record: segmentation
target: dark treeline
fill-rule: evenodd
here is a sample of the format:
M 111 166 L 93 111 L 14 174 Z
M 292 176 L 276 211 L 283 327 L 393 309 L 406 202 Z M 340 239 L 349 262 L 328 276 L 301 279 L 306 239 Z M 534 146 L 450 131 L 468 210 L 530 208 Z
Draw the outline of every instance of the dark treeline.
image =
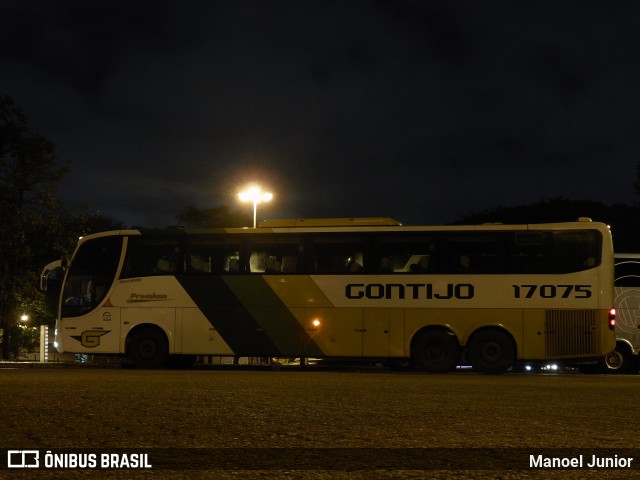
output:
M 574 221 L 581 217 L 587 217 L 606 224 L 611 227 L 616 252 L 632 253 L 640 252 L 640 209 L 638 205 L 615 204 L 610 206 L 599 202 L 585 200 L 579 201 L 562 198 L 543 199 L 534 204 L 510 207 L 499 207 L 475 213 L 470 213 L 457 220 L 453 224 L 465 224 L 498 223 L 510 224 L 559 222 Z

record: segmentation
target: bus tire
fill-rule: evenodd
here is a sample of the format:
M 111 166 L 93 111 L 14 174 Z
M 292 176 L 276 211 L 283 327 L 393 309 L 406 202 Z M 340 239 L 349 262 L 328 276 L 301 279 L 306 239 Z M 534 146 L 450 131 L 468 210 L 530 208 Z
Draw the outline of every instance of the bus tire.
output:
M 514 344 L 509 336 L 504 332 L 497 330 L 483 330 L 473 336 L 468 347 L 468 357 L 474 369 L 485 374 L 501 374 L 505 372 L 514 364 L 516 355 Z
M 454 335 L 442 330 L 430 330 L 418 334 L 413 343 L 412 354 L 412 362 L 416 369 L 432 373 L 445 373 L 451 371 L 456 367 L 459 357 L 459 347 Z
M 628 346 L 623 343 L 617 343 L 614 351 L 604 357 L 603 362 L 603 373 L 608 373 L 619 374 L 631 372 L 633 360 L 631 352 Z
M 128 352 L 128 356 L 136 369 L 157 369 L 165 366 L 169 357 L 168 348 L 168 342 L 164 333 L 154 328 L 145 328 L 134 333 L 129 343 Z

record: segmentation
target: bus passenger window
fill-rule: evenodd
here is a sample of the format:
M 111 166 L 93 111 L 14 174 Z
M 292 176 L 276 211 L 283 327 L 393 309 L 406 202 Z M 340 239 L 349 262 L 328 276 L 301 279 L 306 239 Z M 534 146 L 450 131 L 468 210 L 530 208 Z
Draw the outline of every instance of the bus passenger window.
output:
M 271 256 L 269 257 L 268 257 L 265 263 L 265 273 L 280 273 L 281 271 L 281 263 L 276 257 L 272 256 Z
M 379 269 L 380 273 L 393 273 L 394 271 L 394 267 L 392 259 L 388 257 L 381 257 L 380 262 Z
M 253 251 L 255 252 L 251 252 L 249 264 L 250 272 L 253 273 L 264 273 L 266 270 L 266 266 L 267 256 L 266 252 L 257 252 Z
M 349 258 L 347 262 L 347 272 L 350 273 L 358 273 L 362 272 L 363 266 L 358 262 Z
M 425 273 L 429 272 L 429 256 L 424 255 L 419 257 L 417 263 L 409 262 L 409 268 L 412 273 Z M 411 259 L 413 261 L 413 255 Z
M 185 239 L 187 255 L 187 272 L 196 274 L 209 273 L 229 273 L 229 262 L 230 258 L 234 258 L 239 259 L 240 241 L 237 237 L 229 237 L 225 235 L 204 235 L 202 236 L 195 236 Z
M 567 273 L 581 271 L 596 267 L 600 264 L 601 236 L 599 232 L 595 231 L 586 230 L 584 231 L 561 231 L 553 232 L 553 259 L 554 273 Z
M 549 235 L 545 232 L 538 232 L 525 231 L 521 232 L 514 232 L 509 249 L 509 273 L 520 274 L 531 274 L 550 273 L 550 268 L 548 264 L 550 259 L 549 250 Z
M 316 238 L 313 243 L 313 251 L 311 268 L 313 272 L 321 274 L 351 274 L 364 272 L 367 268 L 363 252 L 363 245 L 364 241 L 361 237 L 331 236 Z
M 252 273 L 277 274 L 284 273 L 296 273 L 299 265 L 298 259 L 301 258 L 303 248 L 301 239 L 283 238 L 269 238 L 265 239 L 256 239 L 256 241 L 251 243 L 249 261 L 249 271 Z
M 286 255 L 282 257 L 282 273 L 295 273 L 297 270 L 298 260 L 297 256 L 288 256 Z
M 378 273 L 434 273 L 429 270 L 433 264 L 430 260 L 436 252 L 436 245 L 432 234 L 413 233 L 409 235 L 404 234 L 384 235 L 379 236 L 377 240 L 376 249 L 378 261 Z
M 161 256 L 156 263 L 156 268 L 151 272 L 158 274 L 171 274 L 176 272 L 176 266 L 174 260 L 168 256 Z
M 193 253 L 189 257 L 189 271 L 193 272 L 204 273 L 211 273 L 211 258 L 201 254 Z
M 125 278 L 140 277 L 154 275 L 163 275 L 179 273 L 184 269 L 184 258 L 179 247 L 174 240 L 130 237 L 122 277 Z
M 232 274 L 241 272 L 240 271 L 240 267 L 239 258 L 237 257 L 230 257 L 226 259 L 225 265 L 224 272 L 228 273 L 232 273 Z

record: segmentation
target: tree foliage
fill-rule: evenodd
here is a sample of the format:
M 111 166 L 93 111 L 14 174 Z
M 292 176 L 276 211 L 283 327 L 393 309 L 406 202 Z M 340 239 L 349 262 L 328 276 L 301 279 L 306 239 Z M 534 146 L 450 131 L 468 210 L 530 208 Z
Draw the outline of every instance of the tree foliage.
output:
M 610 225 L 612 232 L 616 252 L 640 252 L 640 208 L 635 205 L 615 204 L 610 206 L 599 202 L 591 201 L 577 201 L 559 197 L 551 199 L 542 199 L 535 204 L 510 207 L 499 207 L 467 215 L 457 220 L 455 224 L 503 223 L 508 224 L 541 223 L 574 221 L 581 217 L 587 217 Z
M 10 338 L 18 316 L 28 310 L 32 323 L 53 323 L 54 314 L 47 309 L 40 294 L 35 287 L 42 267 L 63 254 L 71 252 L 79 235 L 84 234 L 96 226 L 114 225 L 118 223 L 106 217 L 86 211 L 73 211 L 55 197 L 58 184 L 68 169 L 68 163 L 59 164 L 55 144 L 42 135 L 31 131 L 26 116 L 9 96 L 0 96 L 0 326 L 4 332 L 2 344 L 2 357 L 7 358 L 12 356 L 9 351 L 16 342 Z
M 33 280 L 32 272 L 37 268 L 38 252 L 32 240 L 43 233 L 48 222 L 48 215 L 55 210 L 57 204 L 54 195 L 57 184 L 67 170 L 66 165 L 61 166 L 57 164 L 55 144 L 41 135 L 30 131 L 26 117 L 20 108 L 8 96 L 0 96 L 0 321 L 5 334 L 12 323 L 12 317 L 16 315 L 17 300 L 24 291 L 28 290 Z M 3 357 L 7 358 L 9 341 L 5 338 L 3 342 Z

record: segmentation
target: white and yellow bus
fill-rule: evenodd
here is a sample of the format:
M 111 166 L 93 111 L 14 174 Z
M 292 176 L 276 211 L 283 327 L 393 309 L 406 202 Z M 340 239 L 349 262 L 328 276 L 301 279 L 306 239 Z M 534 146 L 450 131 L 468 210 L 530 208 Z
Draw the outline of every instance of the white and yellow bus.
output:
M 640 253 L 615 253 L 615 305 L 617 314 L 616 333 L 616 349 L 604 358 L 603 372 L 608 373 L 637 373 L 639 368 L 640 338 Z
M 578 361 L 604 357 L 614 349 L 613 248 L 608 226 L 585 219 L 576 222 L 534 225 L 404 226 L 390 218 L 269 220 L 254 229 L 233 228 L 209 230 L 126 230 L 93 234 L 81 239 L 66 270 L 61 288 L 55 340 L 59 352 L 125 355 L 138 368 L 158 368 L 173 360 L 201 355 L 230 356 L 409 360 L 416 368 L 429 372 L 451 372 L 463 358 L 481 373 L 502 373 L 518 361 Z M 46 267 L 43 277 L 57 264 Z

